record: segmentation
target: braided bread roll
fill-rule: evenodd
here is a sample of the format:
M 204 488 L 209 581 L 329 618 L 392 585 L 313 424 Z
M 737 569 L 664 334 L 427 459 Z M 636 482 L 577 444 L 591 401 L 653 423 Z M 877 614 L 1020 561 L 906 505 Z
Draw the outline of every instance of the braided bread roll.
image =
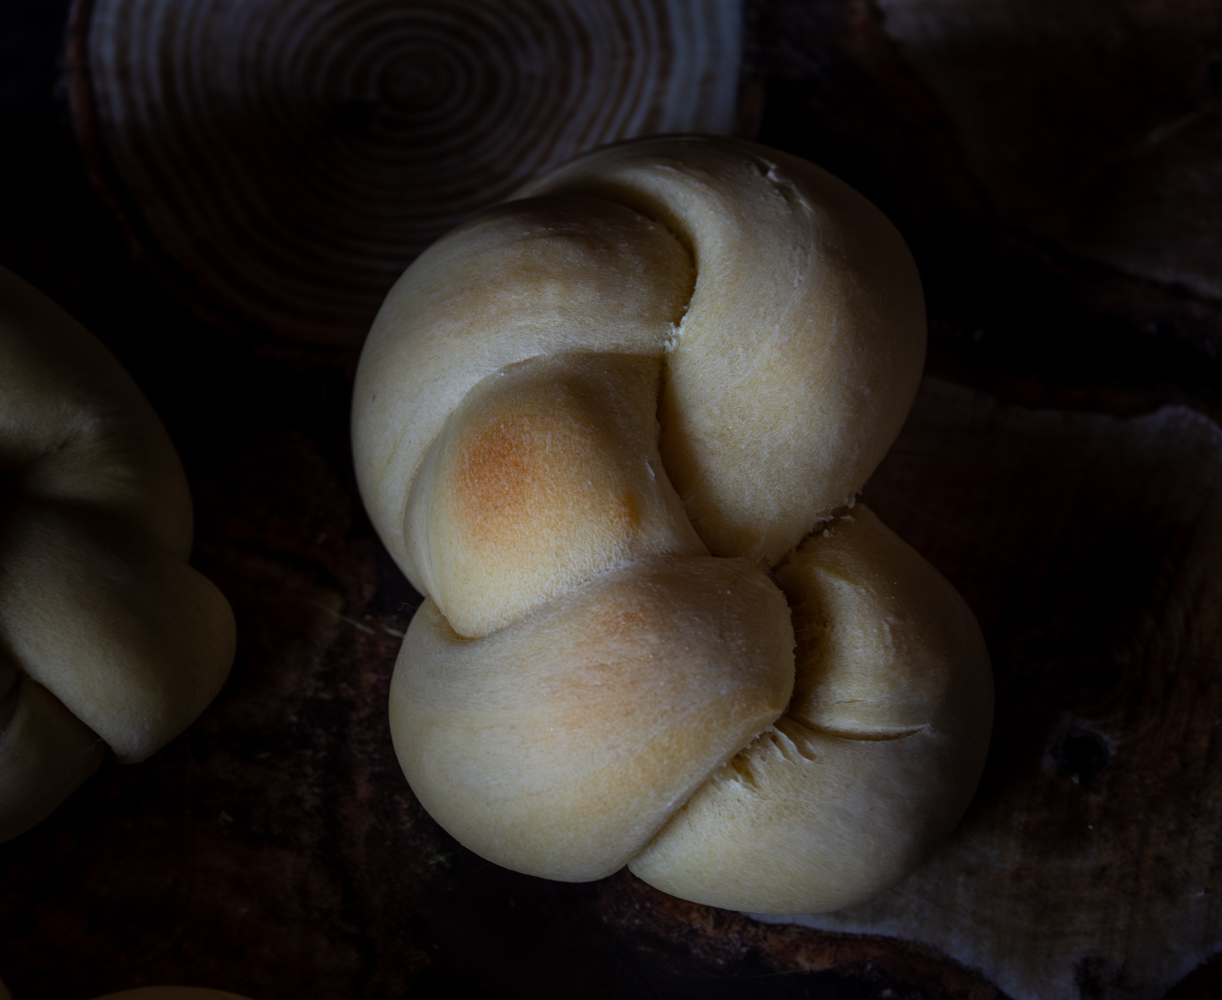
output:
M 627 865 L 649 883 L 689 900 L 759 912 L 794 913 L 836 909 L 878 893 L 921 863 L 956 824 L 977 784 L 991 729 L 992 688 L 987 652 L 971 611 L 946 581 L 860 504 L 845 512 L 899 431 L 915 393 L 924 357 L 924 308 L 917 272 L 901 237 L 872 205 L 817 166 L 760 146 L 722 138 L 668 137 L 622 143 L 578 158 L 440 239 L 399 279 L 382 308 L 361 357 L 354 402 L 354 444 L 361 494 L 387 548 L 425 599 L 408 632 L 393 676 L 390 711 L 396 753 L 421 803 L 461 842 L 486 858 L 520 871 L 563 880 L 594 880 Z
M 7 271 L 0 268 L 0 843 L 41 821 L 97 768 L 108 745 L 124 763 L 143 760 L 187 727 L 213 698 L 229 672 L 234 653 L 234 621 L 227 601 L 210 582 L 186 563 L 192 544 L 192 507 L 184 472 L 158 417 L 129 376 L 97 340 L 52 302 Z

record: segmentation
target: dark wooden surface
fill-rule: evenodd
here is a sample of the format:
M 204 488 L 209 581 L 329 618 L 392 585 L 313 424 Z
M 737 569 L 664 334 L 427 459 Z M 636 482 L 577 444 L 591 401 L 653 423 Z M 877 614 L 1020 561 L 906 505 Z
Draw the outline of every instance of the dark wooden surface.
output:
M 529 994 L 540 997 L 1002 997 L 1003 957 L 1028 950 L 1051 925 L 1130 928 L 1119 952 L 1087 951 L 1056 981 L 1081 998 L 1210 997 L 1222 992 L 1212 860 L 1221 824 L 1212 732 L 1218 706 L 1218 430 L 1222 409 L 1222 304 L 1201 284 L 1167 282 L 1064 237 L 999 205 L 981 171 L 979 117 L 947 109 L 938 92 L 962 65 L 920 75 L 909 35 L 888 33 L 884 6 L 857 0 L 771 0 L 750 6 L 749 95 L 760 110 L 760 139 L 824 164 L 874 199 L 905 231 L 923 272 L 931 316 L 931 375 L 909 427 L 866 498 L 960 587 L 983 623 L 998 673 L 998 736 L 980 795 L 962 830 L 929 872 L 854 925 L 880 928 L 873 936 L 767 923 L 672 900 L 624 874 L 587 886 L 556 885 L 502 871 L 458 847 L 421 812 L 392 758 L 383 705 L 398 638 L 417 599 L 378 546 L 354 492 L 346 417 L 356 352 L 218 330 L 178 303 L 128 251 L 128 237 L 91 188 L 72 133 L 59 67 L 67 0 L 2 0 L 0 13 L 0 177 L 0 261 L 60 301 L 109 345 L 152 399 L 180 450 L 197 502 L 197 565 L 229 595 L 239 622 L 239 654 L 228 686 L 196 726 L 142 766 L 110 763 L 46 823 L 0 849 L 0 972 L 18 1000 L 78 1000 L 157 981 L 209 985 L 263 999 Z M 1059 194 L 1047 158 L 1083 156 L 1071 114 L 1038 118 L 1049 88 L 1016 86 L 997 114 L 1044 130 L 1009 154 L 1041 158 L 1034 186 L 1050 199 L 1041 212 L 1072 216 L 1080 201 Z M 1147 10 L 1205 11 L 1178 73 L 1162 79 L 1185 102 L 1201 87 L 1193 151 L 1211 141 L 1216 52 L 1205 6 L 1147 4 Z M 1049 56 L 1056 87 L 1088 106 L 1105 98 L 1075 90 L 1074 68 L 1100 73 L 1080 32 L 1072 48 Z M 890 936 L 906 913 L 929 914 L 943 898 L 943 937 Z M 1124 129 L 1128 82 L 1104 108 L 1111 136 Z M 1009 922 L 964 953 L 968 930 L 1009 914 Z M 955 845 L 995 845 L 973 870 Z M 1130 61 L 1108 57 L 1102 64 L 1128 80 Z M 1104 847 L 1092 846 L 1081 825 L 1105 828 Z M 1152 914 L 1180 934 L 1158 942 Z M 1106 5 L 1091 5 L 1082 23 L 1095 25 Z

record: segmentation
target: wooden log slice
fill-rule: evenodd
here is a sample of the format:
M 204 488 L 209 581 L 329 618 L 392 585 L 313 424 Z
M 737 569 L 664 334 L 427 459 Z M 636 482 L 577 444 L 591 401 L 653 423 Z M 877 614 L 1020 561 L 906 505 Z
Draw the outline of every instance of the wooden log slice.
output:
M 505 198 L 526 179 L 586 149 L 655 131 L 729 132 L 734 125 L 741 43 L 741 0 L 244 0 L 77 0 L 71 49 L 74 116 L 94 172 L 158 271 L 193 303 L 238 326 L 322 342 L 359 344 L 391 283 L 425 246 L 473 212 Z

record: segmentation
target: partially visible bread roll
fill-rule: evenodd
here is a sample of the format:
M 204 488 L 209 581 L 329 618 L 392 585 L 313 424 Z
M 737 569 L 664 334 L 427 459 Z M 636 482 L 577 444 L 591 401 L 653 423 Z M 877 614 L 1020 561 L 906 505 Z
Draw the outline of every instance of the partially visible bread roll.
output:
M 426 600 L 407 633 L 391 685 L 391 730 L 404 771 L 427 809 L 462 842 L 487 858 L 523 872 L 570 880 L 596 879 L 626 864 L 652 884 L 688 899 L 759 912 L 818 912 L 866 899 L 902 878 L 934 850 L 962 815 L 982 770 L 991 727 L 992 693 L 987 651 L 970 610 L 941 576 L 854 499 L 906 418 L 924 362 L 924 313 L 918 276 L 901 237 L 866 200 L 812 164 L 748 143 L 698 136 L 631 141 L 578 158 L 440 240 L 408 270 L 387 299 L 363 352 L 354 398 L 353 437 L 361 493 L 383 541 Z
M 162 986 L 160 987 L 144 987 L 105 995 L 96 1000 L 246 1000 L 246 998 L 228 992 L 198 987 L 184 987 Z
M 234 621 L 226 600 L 210 582 L 187 564 L 192 538 L 191 500 L 178 458 L 158 418 L 130 378 L 101 344 L 54 304 L 14 276 L 0 268 L 0 841 L 8 840 L 40 821 L 97 768 L 108 746 L 125 763 L 143 760 L 188 726 L 213 698 L 229 672 L 234 650 Z

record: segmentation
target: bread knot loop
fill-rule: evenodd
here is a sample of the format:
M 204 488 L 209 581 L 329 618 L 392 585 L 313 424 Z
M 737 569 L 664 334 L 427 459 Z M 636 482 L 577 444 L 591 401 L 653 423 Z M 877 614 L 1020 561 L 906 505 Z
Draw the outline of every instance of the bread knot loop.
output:
M 590 153 L 547 175 L 434 243 L 393 287 L 365 344 L 354 394 L 353 437 L 361 495 L 387 548 L 426 600 L 410 626 L 394 673 L 390 710 L 396 754 L 428 812 L 473 851 L 516 870 L 566 880 L 596 879 L 627 865 L 652 884 L 691 900 L 760 912 L 817 912 L 869 898 L 918 865 L 958 821 L 980 776 L 992 719 L 988 655 L 974 619 L 953 587 L 854 499 L 898 432 L 914 397 L 924 359 L 924 308 L 917 271 L 900 235 L 869 202 L 816 166 L 753 143 L 683 135 L 634 141 Z

